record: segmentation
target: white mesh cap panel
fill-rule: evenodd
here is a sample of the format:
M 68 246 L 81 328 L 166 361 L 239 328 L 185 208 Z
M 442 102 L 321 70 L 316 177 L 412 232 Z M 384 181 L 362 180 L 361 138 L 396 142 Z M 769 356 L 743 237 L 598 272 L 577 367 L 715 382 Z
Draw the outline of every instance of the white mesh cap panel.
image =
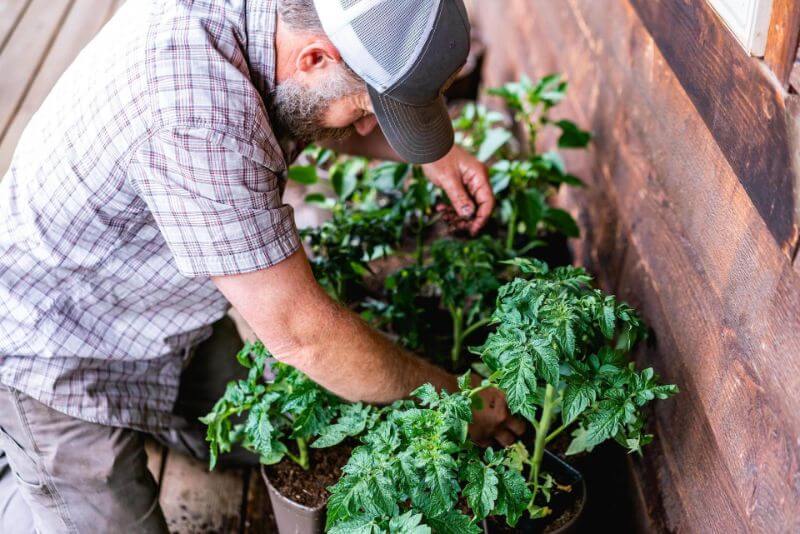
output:
M 385 91 L 408 72 L 420 54 L 425 41 L 425 36 L 429 34 L 440 0 L 315 0 L 315 6 L 326 33 L 342 54 L 346 63 L 369 84 L 380 92 Z

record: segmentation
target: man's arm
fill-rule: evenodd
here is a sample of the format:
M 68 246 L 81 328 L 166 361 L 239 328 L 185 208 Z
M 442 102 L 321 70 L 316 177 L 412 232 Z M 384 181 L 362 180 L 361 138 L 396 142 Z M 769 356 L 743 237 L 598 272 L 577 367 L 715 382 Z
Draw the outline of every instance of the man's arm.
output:
M 414 389 L 426 381 L 452 392 L 457 389 L 455 377 L 399 348 L 380 333 L 371 328 L 356 315 L 333 301 L 316 282 L 303 251 L 299 250 L 286 260 L 268 269 L 246 274 L 212 278 L 216 285 L 241 314 L 265 345 L 276 358 L 303 371 L 322 386 L 347 400 L 386 403 L 405 397 Z M 486 390 L 484 397 L 485 409 L 476 414 L 472 437 L 481 442 L 492 436 L 505 445 L 513 440 L 512 432 L 522 432 L 523 425 L 509 417 L 503 397 L 497 390 Z

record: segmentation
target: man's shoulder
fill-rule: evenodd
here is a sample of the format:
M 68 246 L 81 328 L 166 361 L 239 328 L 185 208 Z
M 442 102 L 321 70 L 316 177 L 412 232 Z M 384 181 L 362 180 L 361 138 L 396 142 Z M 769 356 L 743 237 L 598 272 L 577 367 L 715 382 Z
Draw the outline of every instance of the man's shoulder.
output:
M 154 128 L 180 125 L 206 128 L 244 138 L 272 138 L 271 126 L 262 96 L 252 83 L 246 54 L 243 15 L 226 2 L 182 0 L 156 3 L 147 40 L 144 61 L 150 108 Z

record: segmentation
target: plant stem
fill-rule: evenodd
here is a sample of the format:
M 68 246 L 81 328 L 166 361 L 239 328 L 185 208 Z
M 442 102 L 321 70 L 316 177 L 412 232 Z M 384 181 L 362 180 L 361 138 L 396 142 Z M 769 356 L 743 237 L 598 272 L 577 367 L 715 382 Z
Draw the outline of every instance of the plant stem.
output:
M 487 324 L 491 321 L 491 317 L 487 317 L 480 320 L 465 328 L 462 334 L 462 338 L 465 339 L 472 333 L 476 330 Z
M 529 482 L 533 482 L 533 493 L 531 503 L 534 503 L 539 487 L 539 477 L 541 465 L 546 443 L 546 440 L 553 413 L 555 402 L 554 397 L 555 389 L 552 385 L 546 384 L 545 393 L 542 408 L 542 413 L 537 426 L 536 433 L 533 456 L 531 460 L 531 469 L 529 477 Z
M 513 250 L 513 245 L 514 243 L 517 225 L 517 209 L 512 207 L 511 213 L 507 227 L 506 245 L 506 249 L 509 251 Z
M 450 310 L 453 321 L 453 344 L 451 352 L 451 359 L 453 370 L 455 370 L 460 359 L 461 352 L 464 335 L 463 330 L 463 309 L 456 307 L 450 307 Z
M 547 437 L 545 440 L 545 444 L 548 444 L 564 430 L 565 430 L 568 425 L 567 423 L 564 423 L 556 429 L 551 432 Z
M 297 438 L 296 443 L 298 448 L 299 454 L 295 455 L 289 451 L 286 453 L 288 457 L 299 465 L 302 469 L 307 470 L 310 468 L 310 464 L 309 459 L 307 443 L 305 439 L 301 438 Z

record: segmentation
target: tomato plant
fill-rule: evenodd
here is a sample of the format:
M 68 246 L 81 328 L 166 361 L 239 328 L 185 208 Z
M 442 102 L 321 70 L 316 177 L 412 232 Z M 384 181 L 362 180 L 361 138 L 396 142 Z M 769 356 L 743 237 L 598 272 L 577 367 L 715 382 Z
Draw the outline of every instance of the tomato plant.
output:
M 466 534 L 483 532 L 477 523 L 488 515 L 505 516 L 511 526 L 515 524 L 528 504 L 531 494 L 521 473 L 512 467 L 506 451 L 481 450 L 468 440 L 467 429 L 472 417 L 471 410 L 476 395 L 482 388 L 471 388 L 468 373 L 459 380 L 460 391 L 455 393 L 438 392 L 428 383 L 412 393 L 418 401 L 400 401 L 382 412 L 380 420 L 361 439 L 362 444 L 354 450 L 339 482 L 331 488 L 327 514 L 327 531 L 333 534 L 388 532 L 400 521 L 412 521 L 416 532 Z M 462 512 L 457 505 L 461 501 L 466 502 L 471 515 Z
M 628 356 L 630 349 L 647 334 L 645 327 L 633 308 L 590 286 L 591 278 L 582 268 L 564 267 L 550 270 L 546 264 L 537 260 L 518 259 L 511 261 L 528 277 L 519 277 L 500 288 L 492 322 L 497 325 L 482 346 L 474 349 L 491 373 L 489 382 L 505 392 L 510 410 L 531 422 L 535 432 L 532 454 L 518 445 L 518 460 L 529 468 L 529 480 L 532 486 L 532 498 L 529 510 L 533 518 L 546 515 L 550 510 L 537 500 L 542 479 L 540 470 L 545 446 L 563 431 L 571 428 L 573 439 L 566 453 L 573 454 L 591 449 L 607 439 L 614 439 L 633 453 L 652 440 L 652 436 L 644 432 L 645 417 L 642 407 L 654 399 L 664 399 L 678 392 L 676 386 L 660 384 L 652 368 L 637 371 Z
M 287 457 L 305 469 L 309 468 L 308 447 L 328 447 L 338 444 L 346 438 L 363 432 L 374 412 L 373 408 L 357 403 L 347 403 L 322 388 L 302 373 L 287 365 L 272 360 L 261 342 L 247 344 L 237 355 L 238 362 L 249 370 L 247 378 L 229 383 L 222 398 L 218 400 L 211 412 L 200 420 L 207 425 L 207 440 L 210 445 L 210 468 L 214 468 L 221 453 L 230 452 L 233 444 L 240 444 L 258 455 L 263 464 L 274 464 Z M 266 381 L 263 374 L 268 367 L 274 374 L 274 379 Z M 293 441 L 293 450 L 288 444 Z

